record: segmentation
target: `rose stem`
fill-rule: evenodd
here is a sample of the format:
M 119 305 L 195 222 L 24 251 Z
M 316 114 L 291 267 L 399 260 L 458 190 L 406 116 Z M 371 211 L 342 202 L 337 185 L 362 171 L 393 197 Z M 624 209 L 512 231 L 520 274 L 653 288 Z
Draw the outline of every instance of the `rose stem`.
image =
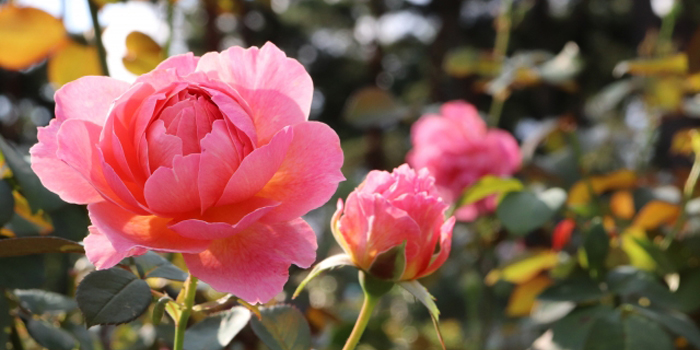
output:
M 185 283 L 183 293 L 185 293 L 184 308 L 179 318 L 176 322 L 176 326 L 173 350 L 183 350 L 185 331 L 193 307 L 198 279 L 192 275 L 189 276 Z

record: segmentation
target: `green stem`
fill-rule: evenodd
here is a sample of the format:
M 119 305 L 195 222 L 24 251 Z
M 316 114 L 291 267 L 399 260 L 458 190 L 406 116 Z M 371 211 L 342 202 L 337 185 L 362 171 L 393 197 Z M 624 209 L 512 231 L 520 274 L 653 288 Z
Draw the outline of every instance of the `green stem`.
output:
M 101 67 L 104 75 L 109 76 L 109 71 L 107 63 L 106 55 L 106 51 L 101 37 L 102 33 L 102 29 L 99 23 L 98 14 L 98 10 L 97 6 L 94 2 L 90 0 L 86 0 L 88 3 L 90 11 L 92 23 L 94 29 L 95 41 L 98 51 L 100 62 Z
M 184 304 L 184 309 L 181 314 L 179 319 L 176 322 L 176 326 L 173 350 L 183 350 L 185 333 L 190 315 L 192 311 L 198 280 L 192 275 L 190 275 L 185 283 L 184 290 L 180 293 L 185 293 Z
M 169 36 L 163 48 L 163 52 L 165 57 L 170 57 L 170 48 L 173 40 L 174 32 L 174 0 L 166 0 L 167 6 L 167 23 L 169 30 Z
M 373 296 L 369 293 L 365 293 L 365 298 L 359 315 L 351 334 L 342 350 L 353 350 L 357 345 L 361 337 L 364 332 L 371 317 L 372 313 L 380 298 L 380 297 Z
M 667 15 L 663 17 L 657 40 L 657 55 L 663 55 L 670 52 L 672 41 L 673 32 L 676 24 L 677 15 L 680 11 L 680 1 L 676 0 L 671 10 Z
M 507 51 L 509 43 L 512 23 L 511 18 L 512 0 L 502 0 L 500 11 L 497 19 L 496 20 L 496 36 L 494 50 L 494 60 L 500 64 L 500 70 L 503 70 L 503 65 L 507 56 Z M 503 106 L 507 97 L 504 93 L 498 93 L 493 96 L 492 104 L 489 113 L 489 124 L 493 127 L 497 127 L 502 113 Z

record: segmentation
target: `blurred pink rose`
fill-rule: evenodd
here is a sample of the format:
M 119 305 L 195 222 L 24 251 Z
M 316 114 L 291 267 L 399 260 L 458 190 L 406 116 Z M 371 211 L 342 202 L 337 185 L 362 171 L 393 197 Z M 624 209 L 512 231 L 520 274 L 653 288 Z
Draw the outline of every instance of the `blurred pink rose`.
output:
M 446 201 L 453 202 L 459 199 L 464 190 L 486 175 L 503 176 L 513 175 L 520 167 L 522 159 L 517 141 L 507 132 L 497 129 L 488 129 L 476 110 L 472 105 L 462 101 L 453 101 L 443 104 L 440 111 L 441 115 L 428 114 L 419 119 L 412 127 L 412 139 L 413 147 L 406 159 L 415 169 L 427 168 L 434 177 L 441 194 Z M 476 203 L 458 208 L 455 214 L 460 221 L 471 221 L 484 214 L 494 211 L 496 206 L 496 198 L 489 197 Z
M 357 267 L 383 279 L 398 281 L 414 280 L 431 274 L 444 263 L 450 253 L 452 232 L 455 221 L 454 216 L 445 221 L 445 212 L 448 206 L 438 195 L 433 178 L 426 169 L 416 172 L 405 164 L 390 173 L 383 171 L 371 171 L 363 183 L 348 196 L 345 208 L 341 199 L 338 203 L 338 208 L 332 219 L 331 225 L 335 238 Z M 405 265 L 403 270 L 395 271 L 394 267 L 402 265 L 396 263 L 395 258 L 403 258 L 395 248 L 399 248 L 405 241 Z
M 283 289 L 291 263 L 306 268 L 315 261 L 316 240 L 313 230 L 300 216 L 326 203 L 343 179 L 340 169 L 343 161 L 338 135 L 325 124 L 307 121 L 313 93 L 312 80 L 301 64 L 289 58 L 273 44 L 268 43 L 260 49 L 235 47 L 220 53 L 208 53 L 200 58 L 189 54 L 171 57 L 131 84 L 105 77 L 85 77 L 66 85 L 56 93 L 56 118 L 38 132 L 39 143 L 31 149 L 32 166 L 46 187 L 60 195 L 68 203 L 87 204 L 92 223 L 85 245 L 88 258 L 100 269 L 112 267 L 125 257 L 144 253 L 148 250 L 182 253 L 191 273 L 218 290 L 232 293 L 250 302 L 266 302 Z

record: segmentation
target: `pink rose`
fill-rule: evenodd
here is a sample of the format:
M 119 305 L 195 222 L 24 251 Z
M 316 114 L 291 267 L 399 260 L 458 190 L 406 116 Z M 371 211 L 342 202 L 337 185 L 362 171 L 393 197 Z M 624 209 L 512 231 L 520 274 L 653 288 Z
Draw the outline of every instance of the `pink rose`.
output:
M 383 171 L 371 171 L 364 182 L 348 196 L 345 208 L 341 199 L 338 203 L 338 208 L 332 219 L 331 225 L 335 238 L 357 267 L 379 278 L 396 281 L 405 281 L 414 280 L 431 274 L 444 263 L 450 253 L 452 232 L 455 222 L 454 216 L 445 221 L 445 212 L 448 206 L 439 196 L 432 177 L 425 168 L 417 172 L 405 164 L 390 173 Z
M 488 129 L 473 106 L 463 101 L 451 101 L 442 105 L 439 115 L 430 114 L 424 116 L 414 124 L 411 131 L 413 147 L 406 159 L 415 168 L 427 168 L 434 177 L 441 194 L 446 201 L 453 202 L 460 198 L 464 190 L 486 175 L 510 176 L 520 168 L 522 160 L 517 141 L 507 132 L 497 129 Z M 458 220 L 471 221 L 477 217 L 495 210 L 496 198 L 490 197 L 476 203 L 459 208 L 456 212 Z
M 315 261 L 316 240 L 313 230 L 300 216 L 326 203 L 343 179 L 340 169 L 343 159 L 338 136 L 325 124 L 308 121 L 313 89 L 312 80 L 300 63 L 289 58 L 273 44 L 268 43 L 260 49 L 235 47 L 220 53 L 208 53 L 200 58 L 190 54 L 171 57 L 132 84 L 104 77 L 85 77 L 66 85 L 56 92 L 56 118 L 38 132 L 39 143 L 31 149 L 32 166 L 46 187 L 60 195 L 68 203 L 87 204 L 92 224 L 85 246 L 88 258 L 100 269 L 112 267 L 125 257 L 142 254 L 148 250 L 182 253 L 191 273 L 220 291 L 230 292 L 249 302 L 266 302 L 280 292 L 287 278 L 290 264 L 307 267 Z

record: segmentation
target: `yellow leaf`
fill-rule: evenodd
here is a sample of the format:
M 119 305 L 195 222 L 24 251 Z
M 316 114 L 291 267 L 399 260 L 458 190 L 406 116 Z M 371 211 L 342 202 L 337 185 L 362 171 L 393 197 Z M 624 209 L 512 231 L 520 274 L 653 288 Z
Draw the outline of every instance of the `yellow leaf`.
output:
M 670 151 L 675 154 L 684 155 L 690 155 L 693 150 L 691 140 L 691 133 L 700 131 L 700 129 L 696 128 L 690 129 L 682 129 L 676 132 L 673 137 L 671 143 Z
M 48 78 L 51 83 L 58 87 L 84 76 L 91 75 L 103 75 L 100 63 L 98 52 L 96 46 L 87 46 L 74 42 L 70 42 L 59 50 L 49 59 L 48 66 Z
M 65 42 L 67 36 L 63 24 L 60 20 L 41 10 L 29 7 L 20 7 L 11 4 L 0 7 L 0 67 L 11 70 L 19 70 L 27 68 L 41 61 Z
M 142 32 L 134 31 L 129 34 L 126 39 L 126 46 L 127 50 L 125 55 L 122 60 L 126 68 L 132 73 L 139 75 L 147 73 L 154 69 L 159 63 L 165 59 L 163 50 L 152 38 Z
M 500 269 L 492 270 L 486 277 L 484 282 L 488 285 L 492 285 L 500 280 L 504 280 L 516 284 L 520 284 L 533 278 L 543 271 L 556 267 L 559 261 L 559 256 L 558 252 L 547 250 L 543 250 L 524 258 L 510 263 L 506 266 Z
M 665 110 L 677 110 L 682 104 L 685 93 L 684 83 L 684 79 L 675 76 L 673 77 L 665 77 L 656 79 L 649 84 L 649 88 L 647 91 L 646 99 L 650 106 L 659 107 Z
M 594 194 L 600 194 L 610 190 L 625 189 L 629 189 L 635 185 L 637 178 L 635 173 L 630 170 L 624 169 L 606 175 L 598 176 L 592 176 L 589 180 Z M 591 200 L 591 195 L 588 187 L 588 183 L 584 180 L 580 180 L 573 185 L 569 191 L 568 204 L 571 205 L 577 205 L 586 204 Z
M 645 231 L 653 230 L 664 224 L 674 224 L 680 213 L 680 207 L 677 205 L 657 200 L 652 200 L 645 205 L 639 212 L 633 221 L 632 226 Z
M 473 48 L 467 47 L 462 47 L 450 51 L 445 56 L 443 63 L 443 68 L 447 74 L 455 77 L 462 78 L 475 74 L 487 76 L 494 76 L 498 74 L 500 70 L 500 63 L 493 59 L 492 55 L 483 53 Z
M 624 190 L 622 191 L 618 191 L 613 194 L 610 201 L 610 208 L 612 212 L 616 217 L 627 220 L 631 220 L 634 216 L 635 212 L 634 200 L 633 195 L 631 191 Z
M 12 177 L 12 172 L 5 160 L 4 156 L 1 151 L 0 154 L 0 179 L 4 179 L 7 178 Z
M 634 75 L 648 76 L 663 75 L 685 75 L 688 71 L 688 59 L 686 53 L 680 53 L 675 55 L 661 58 L 647 59 L 632 60 L 620 62 L 614 69 L 613 73 L 618 77 L 627 73 Z
M 644 270 L 653 271 L 656 267 L 656 263 L 646 250 L 638 243 L 638 240 L 645 241 L 649 241 L 644 230 L 635 227 L 631 227 L 623 233 L 621 237 L 621 249 L 629 256 L 630 264 Z
M 476 183 L 468 188 L 464 193 L 460 202 L 460 206 L 471 204 L 492 195 L 498 194 L 500 198 L 510 192 L 523 190 L 524 186 L 518 179 L 512 178 L 503 178 L 491 175 L 487 175 L 483 177 Z
M 537 296 L 548 287 L 552 285 L 553 281 L 545 275 L 540 275 L 515 287 L 510 297 L 506 310 L 506 314 L 511 317 L 521 317 L 529 315 L 536 301 Z
M 49 233 L 53 230 L 53 226 L 43 211 L 44 210 L 40 210 L 33 214 L 29 205 L 28 201 L 17 191 L 13 191 L 13 196 L 15 200 L 15 213 L 27 221 L 35 225 L 40 229 L 39 232 L 41 234 L 45 234 Z

